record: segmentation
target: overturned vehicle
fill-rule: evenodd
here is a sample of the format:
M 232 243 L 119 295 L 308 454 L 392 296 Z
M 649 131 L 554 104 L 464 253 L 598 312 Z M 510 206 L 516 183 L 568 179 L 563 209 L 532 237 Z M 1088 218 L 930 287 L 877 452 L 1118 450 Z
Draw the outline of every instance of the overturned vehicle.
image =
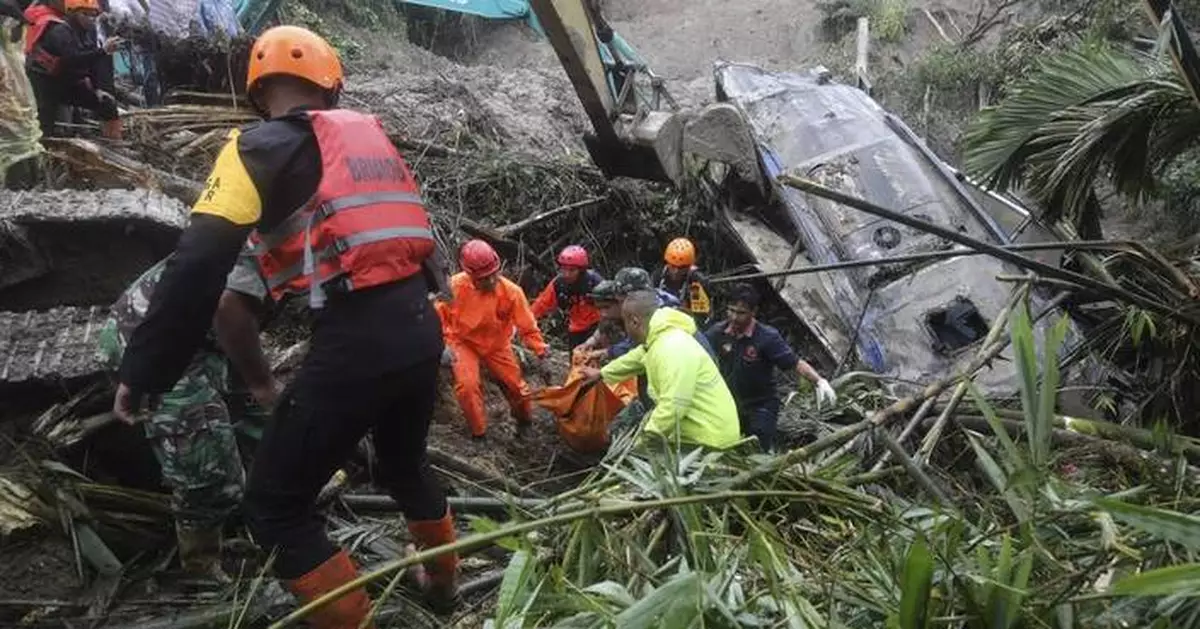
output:
M 958 374 L 975 357 L 994 322 L 1010 301 L 1013 285 L 1001 278 L 1023 273 L 1019 267 L 988 256 L 977 255 L 937 235 L 774 183 L 769 192 L 770 202 L 743 203 L 725 209 L 725 224 L 762 271 L 796 270 L 771 281 L 784 302 L 811 332 L 833 364 L 854 356 L 869 369 L 902 387 Z M 721 64 L 716 68 L 717 98 L 738 107 L 749 123 L 768 182 L 788 173 L 900 213 L 998 246 L 1021 242 L 1050 243 L 1030 257 L 1057 266 L 1061 257 L 1054 235 L 1040 226 L 1015 202 L 973 187 L 932 153 L 906 125 L 857 88 L 833 82 L 822 68 L 807 74 L 770 72 L 746 64 Z M 1005 393 L 1017 390 L 1017 373 L 1008 351 L 975 379 L 985 392 Z M 1045 309 L 1051 297 L 1034 291 L 1030 306 L 1035 314 Z M 1054 317 L 1043 317 L 1036 327 L 1041 339 Z M 1079 331 L 1071 328 L 1067 345 L 1076 343 Z M 831 267 L 835 270 L 807 272 L 802 267 Z M 945 256 L 954 250 L 967 253 L 960 257 Z

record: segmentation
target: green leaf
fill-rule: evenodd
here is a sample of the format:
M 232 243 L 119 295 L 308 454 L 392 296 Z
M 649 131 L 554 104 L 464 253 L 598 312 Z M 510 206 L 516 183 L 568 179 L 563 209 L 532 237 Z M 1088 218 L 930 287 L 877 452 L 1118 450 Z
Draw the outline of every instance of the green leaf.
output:
M 499 627 L 506 628 L 512 625 L 521 626 L 519 609 L 525 606 L 525 602 L 528 597 L 530 584 L 534 580 L 536 571 L 536 563 L 527 551 L 518 551 L 512 556 L 506 569 L 500 587 L 496 605 L 495 621 Z
M 924 536 L 918 534 L 910 546 L 901 581 L 902 590 L 900 603 L 899 624 L 900 629 L 925 629 L 928 625 L 932 580 L 934 564 Z
M 1132 504 L 1106 498 L 1095 498 L 1094 503 L 1101 508 L 1111 513 L 1117 519 L 1153 536 L 1180 544 L 1194 550 L 1200 549 L 1200 518 L 1179 512 Z
M 701 590 L 701 580 L 695 572 L 683 572 L 619 614 L 614 620 L 615 625 L 621 629 L 675 629 L 675 626 L 665 624 L 660 621 L 665 615 L 677 621 L 683 612 L 680 608 L 690 607 L 698 612 L 699 608 L 696 599 Z
M 484 534 L 492 532 L 500 528 L 500 524 L 488 517 L 474 517 L 469 520 L 469 526 L 472 531 L 479 534 Z M 513 537 L 505 537 L 495 542 L 496 545 L 509 551 L 516 552 L 522 549 L 522 542 L 519 538 Z
M 1029 436 L 1031 457 L 1035 469 L 1040 473 L 1045 472 L 1048 463 L 1051 444 L 1051 437 L 1054 427 L 1058 391 L 1060 379 L 1058 352 L 1069 329 L 1069 321 L 1064 314 L 1047 332 L 1042 347 L 1044 353 L 1039 402 Z M 1033 409 L 1027 409 L 1026 413 L 1027 417 Z
M 978 464 L 996 490 L 1002 494 L 1014 515 L 1020 522 L 1027 522 L 1031 516 L 1030 509 L 1020 496 L 1010 489 L 1006 475 L 990 454 L 973 433 L 967 432 L 967 438 L 976 455 Z
M 1200 563 L 1191 563 L 1160 568 L 1125 577 L 1112 586 L 1112 592 L 1117 595 L 1138 596 L 1169 596 L 1173 595 L 1194 596 L 1200 595 Z
M 618 604 L 623 607 L 628 607 L 634 604 L 635 600 L 623 584 L 612 581 L 605 581 L 593 584 L 583 589 L 584 593 L 599 595 Z

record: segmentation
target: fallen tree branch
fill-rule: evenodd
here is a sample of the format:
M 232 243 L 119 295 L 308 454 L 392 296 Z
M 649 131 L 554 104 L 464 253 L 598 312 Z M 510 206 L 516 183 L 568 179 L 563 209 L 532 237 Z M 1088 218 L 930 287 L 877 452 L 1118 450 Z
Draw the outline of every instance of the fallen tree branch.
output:
M 86 174 L 104 177 L 121 184 L 158 190 L 181 201 L 189 206 L 197 200 L 203 189 L 202 183 L 162 171 L 139 161 L 124 156 L 110 149 L 80 138 L 42 138 L 47 150 L 54 157 L 84 170 Z
M 949 44 L 954 44 L 953 40 L 948 35 L 940 23 L 928 8 L 921 8 L 924 14 L 945 42 Z
M 400 149 L 413 151 L 434 157 L 456 157 L 461 155 L 461 151 L 449 147 L 424 140 L 406 137 L 397 133 L 390 133 L 388 136 L 389 140 Z
M 1004 0 L 994 7 L 990 15 L 984 17 L 986 5 L 980 7 L 976 15 L 975 22 L 962 41 L 961 46 L 965 48 L 973 45 L 979 41 L 996 26 L 1004 20 L 999 16 L 1002 12 L 1018 4 L 1021 0 Z
M 853 260 L 774 271 L 760 272 L 729 276 L 717 276 L 709 279 L 710 283 L 716 284 L 757 279 L 774 278 L 830 271 L 895 264 L 912 263 L 991 254 L 987 251 L 968 249 L 949 249 L 941 251 L 935 251 L 859 260 Z M 1029 243 L 1018 243 L 996 246 L 1010 252 L 1043 251 L 1123 250 L 1130 249 L 1136 252 L 1138 243 L 1122 240 L 1100 240 L 1096 241 L 1064 241 Z
M 539 492 L 528 490 L 511 480 L 497 476 L 446 452 L 438 448 L 431 446 L 427 448 L 427 453 L 432 464 L 460 474 L 485 486 L 498 486 L 511 495 L 526 498 L 543 498 L 544 496 Z
M 495 230 L 502 236 L 509 237 L 527 228 L 542 222 L 569 212 L 593 206 L 605 200 L 608 197 L 593 197 L 568 204 L 536 214 L 515 223 L 500 227 Z

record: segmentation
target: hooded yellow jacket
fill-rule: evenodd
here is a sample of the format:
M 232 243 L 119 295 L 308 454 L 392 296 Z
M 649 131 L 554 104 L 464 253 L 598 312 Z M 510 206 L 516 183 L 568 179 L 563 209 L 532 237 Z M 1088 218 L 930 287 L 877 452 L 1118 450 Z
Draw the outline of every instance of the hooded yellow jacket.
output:
M 673 442 L 677 435 L 680 441 L 720 449 L 731 447 L 740 440 L 740 429 L 735 402 L 711 356 L 693 337 L 696 327 L 693 318 L 673 308 L 659 308 L 651 318 L 645 343 L 610 363 L 601 370 L 602 379 L 609 384 L 621 382 L 644 371 L 648 382 L 648 392 L 656 403 L 643 431 L 663 436 Z

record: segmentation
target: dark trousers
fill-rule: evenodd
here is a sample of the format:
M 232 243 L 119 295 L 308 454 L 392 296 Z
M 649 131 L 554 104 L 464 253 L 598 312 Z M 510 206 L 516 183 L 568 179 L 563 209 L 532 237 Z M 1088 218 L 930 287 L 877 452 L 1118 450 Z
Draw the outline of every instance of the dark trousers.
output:
M 587 341 L 596 331 L 598 327 L 597 323 L 588 328 L 578 332 L 568 332 L 569 349 L 572 351 L 577 347 Z
M 446 494 L 429 466 L 426 451 L 427 434 L 437 394 L 438 362 L 437 358 L 381 377 L 361 381 L 329 383 L 306 377 L 303 372 L 285 393 L 257 449 L 244 502 L 248 525 L 257 545 L 267 551 L 276 550 L 275 571 L 281 579 L 296 579 L 320 565 L 338 550 L 325 534 L 325 524 L 313 505 L 318 492 L 341 464 L 348 460 L 366 431 L 373 430 L 380 482 L 395 500 L 408 521 L 441 519 L 447 510 Z
M 765 453 L 774 450 L 777 435 L 777 427 L 780 408 L 780 403 L 776 398 L 759 402 L 739 405 L 738 412 L 742 435 L 757 437 L 761 448 Z
M 118 111 L 114 101 L 101 101 L 94 90 L 84 83 L 63 77 L 53 77 L 43 73 L 31 71 L 27 73 L 37 104 L 39 124 L 44 137 L 55 137 L 55 125 L 61 106 L 80 107 L 94 111 L 98 119 L 104 121 L 118 119 Z

